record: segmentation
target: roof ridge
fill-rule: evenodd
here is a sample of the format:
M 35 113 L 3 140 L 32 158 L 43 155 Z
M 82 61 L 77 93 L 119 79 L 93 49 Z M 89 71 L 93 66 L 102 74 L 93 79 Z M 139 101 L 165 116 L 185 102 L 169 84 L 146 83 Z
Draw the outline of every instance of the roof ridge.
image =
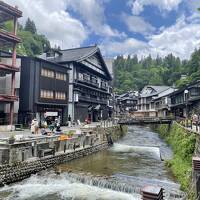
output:
M 90 45 L 92 46 L 79 47 L 66 49 L 59 50 L 62 51 L 66 51 L 71 50 L 82 49 L 94 47 L 97 47 L 97 45 Z

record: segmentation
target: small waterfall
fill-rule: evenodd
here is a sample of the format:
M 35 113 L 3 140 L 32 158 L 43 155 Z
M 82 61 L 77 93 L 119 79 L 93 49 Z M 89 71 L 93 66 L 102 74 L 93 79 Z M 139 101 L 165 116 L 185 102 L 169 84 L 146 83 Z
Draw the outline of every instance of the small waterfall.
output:
M 14 184 L 0 188 L 0 194 L 3 199 L 16 200 L 49 200 L 60 199 L 89 200 L 140 200 L 142 195 L 134 193 L 134 188 L 128 186 L 128 185 L 115 182 L 114 180 L 109 181 L 108 177 L 102 177 L 89 175 L 70 173 L 63 173 L 57 176 L 54 172 L 50 171 L 51 172 L 38 175 L 32 175 L 29 179 L 25 180 L 20 184 Z
M 123 144 L 115 143 L 113 147 L 112 146 L 111 151 L 113 151 L 121 153 L 129 153 L 134 152 L 144 154 L 146 154 L 150 156 L 155 158 L 156 159 L 160 160 L 162 159 L 161 156 L 160 149 L 159 147 L 151 146 L 132 146 Z
M 116 178 L 96 176 L 85 174 L 67 173 L 64 174 L 64 175 L 66 179 L 70 181 L 71 182 L 78 182 L 84 184 L 90 185 L 91 186 L 95 186 L 101 188 L 109 189 L 120 192 L 129 193 L 137 193 L 139 194 L 141 190 L 140 191 L 140 187 L 136 187 L 132 185 L 128 185 L 127 183 L 120 182 L 115 179 Z

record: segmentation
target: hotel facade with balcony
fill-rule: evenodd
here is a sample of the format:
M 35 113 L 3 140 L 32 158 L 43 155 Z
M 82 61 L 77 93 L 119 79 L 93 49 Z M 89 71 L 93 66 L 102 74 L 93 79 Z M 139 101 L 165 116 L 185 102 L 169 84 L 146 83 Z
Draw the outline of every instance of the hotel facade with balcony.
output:
M 166 97 L 171 93 L 175 90 L 174 89 L 168 86 L 153 86 L 149 85 L 144 87 L 139 96 L 138 99 L 137 107 L 138 109 L 135 113 L 134 111 L 134 115 L 140 117 L 163 117 L 167 115 L 168 113 L 164 110 L 166 109 L 168 110 L 167 104 L 169 103 L 169 100 L 164 97 Z
M 15 90 L 16 86 L 16 73 L 20 71 L 19 63 L 17 63 L 16 56 L 16 48 L 17 44 L 21 42 L 21 39 L 17 37 L 17 19 L 21 17 L 22 17 L 22 12 L 20 11 L 15 7 L 13 7 L 7 4 L 2 1 L 0 1 L 0 21 L 1 25 L 0 34 L 0 48 L 1 50 L 5 50 L 9 49 L 11 52 L 11 57 L 10 59 L 6 59 L 2 57 L 1 56 L 0 65 L 0 125 L 10 125 L 10 130 L 12 127 L 13 123 L 15 123 L 16 119 L 16 117 L 14 117 L 14 103 L 18 101 L 18 97 Z M 12 32 L 8 32 L 4 30 L 3 31 L 4 23 L 8 21 L 12 21 L 13 23 L 13 28 Z
M 196 114 L 200 115 L 200 79 L 199 81 L 195 81 L 195 82 L 188 85 L 174 92 L 170 95 L 171 101 L 171 109 L 175 117 L 183 117 L 192 116 L 192 114 Z
M 74 48 L 75 49 L 60 50 L 58 54 L 56 52 L 52 55 L 46 54 L 46 59 L 66 66 L 70 68 L 69 75 L 69 92 L 68 113 L 73 121 L 79 120 L 83 122 L 85 119 L 89 119 L 94 122 L 103 119 L 107 119 L 112 112 L 109 107 L 109 99 L 111 95 L 109 83 L 112 79 L 107 67 L 101 54 L 100 49 L 96 46 L 88 46 L 90 47 Z

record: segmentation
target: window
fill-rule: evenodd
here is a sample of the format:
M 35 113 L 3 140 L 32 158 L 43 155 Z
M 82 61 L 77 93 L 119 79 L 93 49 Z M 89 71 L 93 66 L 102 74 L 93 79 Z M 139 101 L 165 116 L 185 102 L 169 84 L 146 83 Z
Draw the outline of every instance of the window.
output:
M 56 72 L 56 79 L 66 81 L 66 74 L 62 73 Z
M 41 70 L 41 76 L 52 78 L 54 78 L 54 71 L 52 70 L 47 69 L 43 68 Z
M 50 90 L 43 90 L 43 88 L 40 92 L 40 96 L 41 98 L 52 99 L 54 98 L 54 92 Z
M 62 92 L 56 92 L 55 94 L 55 98 L 61 100 L 65 100 L 66 98 L 66 93 Z

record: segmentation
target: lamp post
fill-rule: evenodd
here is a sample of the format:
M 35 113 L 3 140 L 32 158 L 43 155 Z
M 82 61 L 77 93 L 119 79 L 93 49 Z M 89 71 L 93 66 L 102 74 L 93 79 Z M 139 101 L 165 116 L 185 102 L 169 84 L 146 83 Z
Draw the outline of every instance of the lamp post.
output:
M 188 89 L 184 90 L 184 96 L 186 104 L 186 127 L 188 127 L 188 95 L 189 91 L 187 90 Z

